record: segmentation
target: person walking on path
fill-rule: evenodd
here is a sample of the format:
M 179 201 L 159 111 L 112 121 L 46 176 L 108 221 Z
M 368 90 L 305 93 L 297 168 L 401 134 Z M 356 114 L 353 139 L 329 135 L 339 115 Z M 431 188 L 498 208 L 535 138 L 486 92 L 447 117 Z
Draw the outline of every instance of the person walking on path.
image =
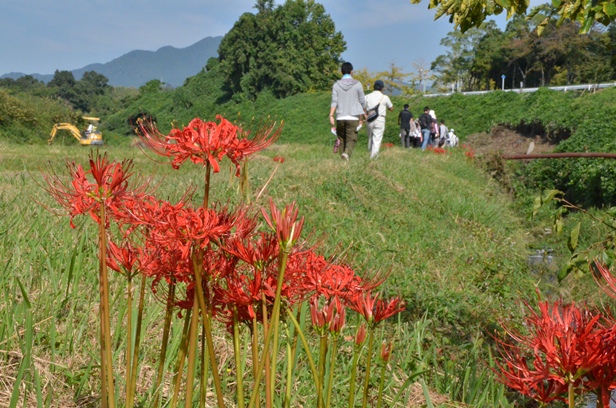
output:
M 329 117 L 331 125 L 336 127 L 336 131 L 337 135 L 340 140 L 340 145 L 338 149 L 340 156 L 343 160 L 348 160 L 351 156 L 358 139 L 358 128 L 361 123 L 361 116 L 366 114 L 366 100 L 362 85 L 359 81 L 352 78 L 353 65 L 348 62 L 344 62 L 341 66 L 342 78 L 334 83 L 332 90 L 332 97 Z M 337 118 L 334 121 L 334 112 Z
M 393 105 L 389 97 L 381 92 L 385 86 L 381 80 L 376 80 L 373 86 L 374 91 L 366 96 L 366 105 L 370 110 L 378 105 L 378 116 L 374 121 L 367 123 L 367 127 L 370 155 L 370 159 L 377 159 L 385 128 L 385 118 L 387 109 L 393 110 Z
M 398 124 L 400 127 L 401 145 L 405 148 L 410 148 L 412 144 L 412 140 L 411 123 L 413 123 L 414 125 L 412 113 L 408 110 L 409 106 L 408 104 L 405 104 L 403 110 L 399 113 L 398 120 Z
M 421 128 L 422 138 L 422 146 L 421 144 L 422 151 L 426 149 L 430 142 L 430 137 L 432 126 L 432 118 L 429 113 L 430 109 L 426 106 L 424 109 L 424 113 L 419 117 L 419 123 Z
M 449 130 L 445 124 L 445 120 L 444 119 L 440 119 L 439 133 L 440 137 L 438 144 L 439 147 L 442 147 L 447 141 Z

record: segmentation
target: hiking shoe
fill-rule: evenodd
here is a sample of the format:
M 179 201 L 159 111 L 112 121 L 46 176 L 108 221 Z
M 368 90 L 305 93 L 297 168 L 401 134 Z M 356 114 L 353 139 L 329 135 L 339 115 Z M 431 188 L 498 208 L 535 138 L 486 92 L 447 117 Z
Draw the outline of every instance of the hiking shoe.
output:
M 347 153 L 342 153 L 341 156 L 342 160 L 348 161 L 349 159 L 349 157 Z

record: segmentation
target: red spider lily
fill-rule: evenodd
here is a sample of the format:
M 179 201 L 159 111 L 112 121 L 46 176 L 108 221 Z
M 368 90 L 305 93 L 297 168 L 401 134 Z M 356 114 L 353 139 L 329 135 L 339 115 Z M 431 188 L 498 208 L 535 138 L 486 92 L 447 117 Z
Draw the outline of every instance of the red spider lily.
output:
M 258 270 L 263 270 L 278 257 L 279 249 L 278 242 L 274 234 L 261 233 L 254 239 L 242 239 L 239 237 L 229 240 L 224 246 L 225 250 Z
M 599 273 L 592 273 L 595 280 L 605 293 L 612 297 L 616 299 L 616 277 L 613 276 L 609 270 L 609 269 L 600 264 L 598 261 L 596 261 L 590 265 L 594 266 L 593 270 Z M 604 280 L 599 279 L 600 275 Z
M 273 161 L 281 164 L 285 162 L 285 158 L 281 156 L 274 156 L 273 159 Z
M 394 147 L 394 144 L 392 143 L 384 143 L 384 147 L 386 148 L 390 148 Z
M 173 129 L 166 137 L 151 126 L 140 125 L 142 137 L 147 146 L 155 153 L 172 159 L 172 167 L 176 169 L 188 159 L 197 164 L 210 164 L 215 173 L 220 171 L 220 161 L 227 155 L 236 166 L 236 175 L 240 175 L 239 162 L 254 153 L 272 144 L 279 136 L 281 128 L 274 125 L 259 129 L 252 139 L 247 139 L 248 133 L 220 116 L 216 116 L 219 123 L 213 122 L 205 122 L 198 118 L 193 119 L 184 129 Z
M 404 310 L 405 305 L 401 298 L 397 297 L 393 298 L 387 302 L 377 298 L 380 296 L 378 293 L 374 296 L 369 292 L 355 294 L 349 301 L 349 307 L 361 314 L 369 325 L 372 327 L 391 316 Z
M 365 323 L 362 323 L 358 329 L 358 330 L 355 337 L 355 345 L 357 346 L 361 346 L 365 341 L 367 332 L 366 325 Z
M 254 269 L 254 273 L 248 273 L 248 270 L 241 271 L 236 268 L 232 271 L 229 271 L 223 278 L 217 281 L 214 287 L 213 292 L 215 314 L 218 319 L 227 325 L 227 329 L 231 329 L 234 321 L 234 311 L 236 314 L 235 318 L 241 323 L 246 323 L 251 322 L 254 317 L 261 321 L 261 308 L 259 307 L 263 296 L 270 298 L 274 298 L 274 290 L 263 282 L 262 272 Z
M 140 250 L 132 245 L 130 241 L 126 240 L 119 246 L 110 240 L 108 244 L 108 252 L 107 265 L 112 269 L 126 276 L 134 276 L 135 272 L 139 269 L 140 257 Z
M 504 347 L 502 353 L 506 366 L 499 366 L 504 376 L 503 382 L 522 393 L 537 393 L 542 400 L 546 400 L 557 391 L 563 391 L 556 385 L 599 389 L 602 393 L 614 383 L 611 376 L 606 377 L 607 370 L 613 368 L 615 337 L 613 329 L 605 328 L 606 321 L 601 314 L 578 308 L 575 304 L 564 304 L 558 300 L 551 305 L 546 301 L 539 303 L 538 313 L 529 307 L 529 313 L 526 319 L 528 334 L 524 335 L 507 330 L 511 337 L 531 354 L 533 359 L 533 368 L 529 368 L 518 347 L 500 342 Z
M 432 149 L 433 153 L 438 154 L 445 154 L 447 153 L 446 150 L 440 147 L 435 147 Z
M 89 163 L 90 167 L 87 171 L 80 165 L 67 161 L 66 166 L 72 179 L 69 185 L 63 182 L 57 174 L 53 173 L 45 177 L 47 192 L 64 208 L 69 211 L 71 227 L 75 227 L 73 223 L 74 216 L 87 213 L 98 223 L 100 222 L 99 215 L 99 209 L 101 204 L 112 211 L 118 211 L 123 205 L 124 200 L 132 194 L 128 187 L 128 179 L 131 175 L 132 161 L 126 159 L 120 163 L 109 162 L 106 154 L 101 155 L 97 152 L 90 154 Z
M 295 202 L 287 206 L 281 211 L 277 209 L 271 198 L 270 199 L 270 209 L 271 217 L 265 210 L 261 210 L 266 222 L 276 233 L 277 239 L 283 250 L 284 250 L 288 253 L 300 236 L 304 221 L 303 216 L 299 221 L 297 220 L 298 212 Z
M 262 126 L 261 126 L 254 132 L 243 129 L 240 129 L 240 138 L 237 139 L 232 147 L 228 150 L 227 155 L 232 162 L 236 165 L 236 176 L 239 176 L 240 172 L 239 162 L 246 159 L 251 155 L 268 147 L 276 141 L 282 132 L 283 122 L 279 125 L 272 123 Z M 284 158 L 282 158 L 282 162 L 284 162 Z M 250 134 L 254 133 L 254 136 Z
M 555 401 L 561 401 L 566 402 L 566 396 L 568 388 L 568 384 L 564 382 L 559 378 L 555 378 L 550 375 L 548 366 L 544 364 L 539 356 L 535 356 L 534 367 L 529 367 L 527 363 L 527 359 L 518 348 L 513 347 L 513 351 L 501 351 L 505 360 L 503 365 L 496 362 L 500 372 L 497 377 L 497 379 L 512 389 L 537 401 L 545 405 Z
M 338 335 L 340 333 L 345 323 L 345 310 L 338 298 L 333 298 L 327 302 L 325 304 L 321 310 L 319 307 L 319 301 L 315 296 L 310 303 L 310 309 L 313 326 L 322 334 L 327 330 Z
M 383 362 L 387 363 L 390 360 L 393 348 L 393 342 L 389 342 L 383 341 L 381 347 L 380 356 Z

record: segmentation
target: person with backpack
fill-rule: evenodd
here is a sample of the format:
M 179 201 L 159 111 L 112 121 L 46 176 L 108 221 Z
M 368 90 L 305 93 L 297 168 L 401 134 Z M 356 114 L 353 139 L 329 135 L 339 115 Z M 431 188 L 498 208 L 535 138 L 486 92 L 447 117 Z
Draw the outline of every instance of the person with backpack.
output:
M 393 105 L 389 97 L 381 92 L 385 86 L 382 80 L 376 80 L 373 86 L 374 91 L 366 96 L 366 105 L 369 111 L 370 110 L 377 108 L 378 115 L 376 119 L 367 123 L 368 143 L 371 159 L 377 159 L 385 128 L 385 118 L 387 110 L 393 110 Z
M 422 137 L 422 141 L 421 150 L 425 150 L 430 142 L 430 137 L 432 126 L 432 118 L 430 115 L 430 109 L 427 105 L 424 109 L 424 113 L 419 117 L 419 124 L 421 129 Z

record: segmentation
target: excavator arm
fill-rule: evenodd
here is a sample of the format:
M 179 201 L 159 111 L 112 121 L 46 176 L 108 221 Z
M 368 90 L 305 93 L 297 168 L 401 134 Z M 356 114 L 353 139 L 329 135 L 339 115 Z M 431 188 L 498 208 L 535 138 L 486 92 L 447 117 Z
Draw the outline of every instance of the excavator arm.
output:
M 60 130 L 66 130 L 81 143 L 84 139 L 78 129 L 73 125 L 69 123 L 58 123 L 53 126 L 48 143 L 48 144 L 52 144 L 53 141 L 59 129 Z

